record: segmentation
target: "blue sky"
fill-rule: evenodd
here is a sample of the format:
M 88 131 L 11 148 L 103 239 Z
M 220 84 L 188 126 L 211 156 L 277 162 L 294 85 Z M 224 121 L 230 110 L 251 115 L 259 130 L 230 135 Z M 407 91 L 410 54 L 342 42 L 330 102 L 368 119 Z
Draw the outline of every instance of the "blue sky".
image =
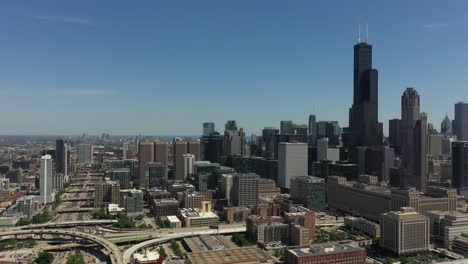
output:
M 308 1 L 245 0 L 227 1 L 212 0 L 162 1 L 47 1 L 11 1 L 0 1 L 0 78 L 1 118 L 0 134 L 95 134 L 106 132 L 113 134 L 190 135 L 201 133 L 201 123 L 212 120 L 221 131 L 226 120 L 234 119 L 249 133 L 259 133 L 264 126 L 279 126 L 279 120 L 292 120 L 298 123 L 306 123 L 308 114 L 314 112 L 319 120 L 338 120 L 343 127 L 348 124 L 348 110 L 352 102 L 352 48 L 356 41 L 358 22 L 369 21 L 370 43 L 374 45 L 374 67 L 379 70 L 379 117 L 387 128 L 388 119 L 400 116 L 400 98 L 405 87 L 414 86 L 421 94 L 422 108 L 437 128 L 446 112 L 452 118 L 455 101 L 468 101 L 468 2 L 463 0 L 445 1 Z

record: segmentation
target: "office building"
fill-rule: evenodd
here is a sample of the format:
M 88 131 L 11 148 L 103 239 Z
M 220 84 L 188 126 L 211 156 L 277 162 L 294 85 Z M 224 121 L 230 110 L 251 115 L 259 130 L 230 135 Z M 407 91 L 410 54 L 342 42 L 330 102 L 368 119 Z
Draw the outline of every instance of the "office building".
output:
M 340 139 L 341 129 L 337 121 L 320 121 L 318 122 L 317 123 L 317 138 L 319 139 L 328 138 L 329 140 L 328 142 L 330 146 L 336 146 L 340 144 Z
M 390 120 L 389 121 L 389 135 L 388 140 L 389 146 L 393 148 L 397 154 L 400 154 L 401 148 L 401 127 L 400 129 L 401 120 L 399 119 L 392 119 Z
M 457 236 L 460 236 L 464 233 L 468 233 L 468 213 L 455 212 L 429 211 L 427 215 L 428 215 L 430 224 L 430 229 L 431 239 L 436 241 L 443 242 L 445 248 L 452 249 L 453 242 Z
M 383 126 L 378 120 L 378 71 L 372 68 L 372 46 L 366 42 L 361 42 L 359 36 L 358 42 L 354 47 L 354 89 L 353 104 L 349 112 L 349 142 L 347 143 L 349 150 L 349 160 L 353 163 L 357 163 L 357 156 L 356 147 L 374 147 L 383 145 Z
M 455 117 L 453 123 L 453 133 L 458 137 L 456 138 L 460 141 L 468 141 L 468 103 L 458 102 L 460 103 L 455 104 Z
M 442 156 L 442 140 L 444 136 L 443 135 L 433 134 L 434 135 L 429 135 L 428 150 L 429 155 L 430 155 L 433 157 L 438 157 Z
M 294 201 L 303 205 L 310 210 L 315 211 L 323 211 L 327 205 L 326 202 L 326 188 L 324 179 L 312 176 L 302 176 L 291 179 L 290 188 L 290 198 Z
M 179 209 L 177 216 L 181 221 L 183 226 L 188 228 L 193 227 L 197 227 L 217 225 L 219 224 L 219 217 L 214 213 L 210 211 L 212 210 L 207 211 L 203 210 L 202 211 L 196 210 L 193 208 L 182 208 L 184 209 Z
M 452 143 L 452 186 L 457 189 L 459 195 L 466 197 L 468 197 L 468 141 L 456 141 Z
M 220 188 L 222 193 L 224 194 L 224 198 L 227 199 L 228 205 L 231 206 L 233 201 L 233 192 L 234 176 L 231 174 L 222 174 L 221 179 L 221 184 Z
M 168 166 L 168 143 L 164 141 L 155 141 L 154 144 L 154 162 L 160 162 L 164 169 L 164 175 L 167 182 Z
M 401 150 L 401 163 L 394 177 L 399 177 L 398 181 L 402 187 L 407 186 L 414 187 L 424 192 L 426 188 L 428 172 L 427 167 L 427 139 L 428 135 L 427 126 L 427 118 L 426 114 L 420 112 L 420 98 L 418 92 L 413 88 L 407 88 L 401 97 L 402 107 L 400 126 Z
M 230 120 L 226 122 L 225 126 L 225 130 L 237 130 L 237 124 L 235 120 Z
M 64 140 L 62 139 L 58 139 L 56 140 L 55 161 L 55 172 L 57 173 L 61 173 L 65 175 L 68 175 L 68 151 L 67 146 Z
M 280 121 L 280 134 L 284 135 L 289 134 L 294 134 L 293 131 L 293 122 L 291 121 Z
M 344 224 L 351 229 L 356 230 L 358 230 L 373 238 L 379 238 L 380 236 L 380 225 L 376 223 L 370 221 L 364 218 L 360 217 L 346 216 L 344 219 Z
M 276 183 L 274 180 L 263 178 L 259 178 L 258 183 L 258 195 L 261 196 L 272 196 L 277 195 L 281 193 L 280 189 L 276 187 Z
M 110 204 L 120 204 L 120 187 L 119 182 L 115 181 L 100 181 L 95 184 L 95 186 L 94 207 L 98 208 L 99 207 L 105 207 L 109 205 Z
M 53 163 L 52 159 L 50 155 L 45 155 L 41 157 L 40 172 L 40 180 L 39 178 L 40 186 L 40 193 L 42 201 L 45 205 L 54 202 L 55 196 L 54 198 L 53 187 Z
M 147 188 L 149 184 L 149 180 L 146 176 L 146 171 L 145 173 L 146 165 L 149 162 L 153 162 L 154 160 L 154 143 L 152 142 L 140 142 L 139 145 L 138 157 L 139 163 L 139 172 L 136 178 L 134 183 L 135 187 L 140 188 Z
M 310 140 L 309 144 L 313 146 L 315 146 L 317 143 L 317 129 L 316 116 L 312 114 L 310 114 L 309 117 L 309 121 L 308 125 L 309 131 L 309 136 Z
M 111 177 L 112 181 L 116 181 L 119 182 L 120 188 L 123 189 L 127 189 L 131 188 L 130 179 L 130 169 L 128 168 L 120 168 L 116 169 L 112 169 L 111 172 Z
M 285 255 L 285 263 L 292 264 L 297 264 L 306 263 L 310 264 L 333 263 L 338 263 L 361 264 L 366 263 L 366 249 L 351 244 L 331 243 L 325 244 L 315 244 L 307 247 L 287 249 Z
M 252 215 L 247 218 L 246 225 L 246 232 L 250 239 L 256 242 L 260 242 L 266 244 L 272 242 L 281 242 L 285 244 L 289 244 L 290 235 L 289 228 L 289 224 L 285 223 L 283 218 L 279 216 L 262 217 L 257 215 Z
M 441 123 L 441 134 L 445 135 L 448 134 L 452 134 L 452 122 L 448 116 L 449 115 L 445 115 L 445 116 L 442 122 Z
M 343 177 L 329 176 L 326 183 L 327 189 L 327 202 L 329 208 L 360 216 L 378 222 L 381 214 L 391 211 L 395 211 L 402 207 L 413 207 L 418 212 L 424 214 L 430 211 L 436 210 L 445 211 L 455 211 L 457 207 L 457 197 L 456 190 L 438 187 L 429 187 L 426 193 L 422 194 L 414 188 L 407 188 L 397 189 L 386 186 L 386 183 L 379 182 L 377 176 L 361 175 L 357 181 L 348 181 Z
M 201 145 L 200 141 L 187 141 L 187 148 L 188 154 L 192 154 L 194 156 L 195 160 L 195 161 L 199 161 L 201 158 Z
M 215 124 L 211 122 L 207 122 L 203 123 L 203 134 L 201 135 L 205 136 L 209 136 L 212 135 L 215 131 Z
M 202 207 L 203 197 L 200 193 L 196 192 L 185 191 L 184 193 L 183 191 L 182 206 L 182 207 L 187 208 L 196 208 L 194 209 L 200 208 Z
M 166 167 L 160 162 L 148 162 L 145 166 L 145 176 L 148 180 L 148 186 L 151 190 L 151 188 L 155 188 L 165 190 L 167 187 L 168 180 L 167 179 Z
M 10 186 L 9 185 L 10 182 L 8 178 L 0 178 L 0 190 L 9 190 Z
M 234 206 L 245 206 L 254 205 L 258 203 L 258 187 L 259 175 L 252 173 L 235 173 L 233 179 L 232 198 L 232 202 Z
M 224 135 L 224 148 L 223 146 L 224 154 L 225 156 L 238 155 L 244 156 L 245 154 L 245 134 L 242 128 L 238 129 L 240 130 L 225 130 Z
M 184 160 L 183 167 L 183 180 L 185 180 L 194 173 L 194 168 L 195 156 L 192 154 L 183 154 L 183 162 Z
M 19 197 L 16 201 L 16 212 L 18 213 L 22 213 L 23 217 L 31 218 L 36 212 L 38 208 L 37 207 L 37 197 L 33 195 L 24 195 L 26 196 Z M 40 201 L 41 204 L 44 201 Z
M 143 192 L 140 190 L 130 190 L 124 197 L 123 206 L 125 209 L 126 214 L 130 217 L 134 217 L 145 214 L 144 213 L 143 203 Z
M 91 164 L 93 160 L 93 146 L 90 144 L 78 144 L 77 149 L 77 163 L 84 164 Z
M 328 160 L 327 156 L 328 152 L 328 138 L 322 138 L 318 140 L 317 141 L 317 161 L 319 161 Z
M 188 146 L 186 141 L 179 141 L 175 140 L 174 139 L 172 149 L 173 147 L 173 163 L 174 179 L 179 181 L 183 181 L 185 180 L 184 173 L 184 154 L 188 154 Z
M 275 147 L 276 149 L 275 142 L 275 136 L 279 134 L 279 130 L 277 128 L 271 127 L 265 127 L 262 131 L 262 139 L 264 147 L 263 156 L 265 158 L 270 159 L 274 159 L 276 154 L 275 153 Z
M 153 199 L 151 202 L 151 206 L 152 212 L 155 217 L 159 217 L 172 215 L 176 215 L 178 211 L 179 207 L 179 201 L 173 198 L 164 198 L 162 199 Z
M 308 148 L 307 143 L 279 143 L 278 151 L 278 186 L 281 188 L 290 188 L 290 180 L 296 177 L 307 175 L 308 165 Z
M 417 212 L 412 207 L 402 207 L 400 211 L 393 211 L 382 214 L 380 219 L 381 233 L 380 246 L 399 255 L 406 254 L 414 254 L 420 252 L 429 251 L 429 221 L 427 217 Z
M 203 160 L 209 161 L 213 163 L 219 163 L 223 154 L 224 138 L 224 136 L 219 134 L 218 132 L 215 132 L 208 136 L 203 136 L 202 139 L 201 143 L 202 153 Z

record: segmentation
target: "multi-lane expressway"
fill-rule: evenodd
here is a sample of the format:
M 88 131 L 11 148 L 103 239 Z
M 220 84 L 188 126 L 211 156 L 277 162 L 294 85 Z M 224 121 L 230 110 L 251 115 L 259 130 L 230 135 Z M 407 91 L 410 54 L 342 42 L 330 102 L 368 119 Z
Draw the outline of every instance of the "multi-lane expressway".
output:
M 87 240 L 95 243 L 100 245 L 105 248 L 110 258 L 112 264 L 123 264 L 121 251 L 116 245 L 105 239 L 101 237 L 91 234 L 74 231 L 71 231 L 59 229 L 45 229 L 41 230 L 15 230 L 0 232 L 0 238 L 21 235 L 60 235 L 78 238 Z

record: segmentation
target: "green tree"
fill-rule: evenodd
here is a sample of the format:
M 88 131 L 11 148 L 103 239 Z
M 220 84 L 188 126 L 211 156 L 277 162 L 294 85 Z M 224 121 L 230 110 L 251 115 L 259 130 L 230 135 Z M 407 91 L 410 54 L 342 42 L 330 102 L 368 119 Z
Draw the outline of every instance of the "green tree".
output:
M 85 264 L 84 258 L 83 256 L 79 250 L 78 250 L 68 259 L 67 264 Z
M 237 245 L 241 247 L 246 246 L 250 246 L 252 245 L 250 241 L 248 240 L 244 234 L 234 233 L 231 238 L 232 241 Z
M 167 252 L 166 254 L 165 250 L 163 246 L 160 246 L 158 250 L 159 255 L 164 259 L 168 258 L 167 257 Z
M 44 213 L 37 214 L 33 216 L 31 221 L 33 225 L 34 224 L 40 224 L 45 223 L 50 221 L 55 217 L 52 214 L 47 211 L 42 212 Z
M 33 261 L 37 264 L 48 264 L 52 263 L 54 259 L 54 255 L 52 253 L 46 252 L 41 252 L 37 255 L 39 256 Z
M 113 217 L 107 213 L 104 208 L 100 208 L 93 211 L 92 216 L 95 219 L 110 219 Z
M 180 250 L 180 245 L 176 242 L 178 241 L 172 240 L 170 242 L 172 250 L 173 248 L 174 253 L 180 256 L 182 255 L 181 248 Z
M 25 218 L 21 218 L 16 224 L 16 226 L 25 226 L 31 224 L 31 221 L 29 219 Z
M 124 214 L 120 214 L 118 218 L 118 222 L 113 225 L 120 228 L 135 228 L 135 224 L 133 220 L 128 217 L 128 216 Z
M 265 244 L 261 242 L 257 242 L 257 245 L 260 249 L 265 250 L 266 249 L 266 245 Z
M 163 220 L 162 219 L 161 217 L 158 217 L 156 221 L 157 226 L 160 228 L 167 228 L 169 227 L 167 223 Z

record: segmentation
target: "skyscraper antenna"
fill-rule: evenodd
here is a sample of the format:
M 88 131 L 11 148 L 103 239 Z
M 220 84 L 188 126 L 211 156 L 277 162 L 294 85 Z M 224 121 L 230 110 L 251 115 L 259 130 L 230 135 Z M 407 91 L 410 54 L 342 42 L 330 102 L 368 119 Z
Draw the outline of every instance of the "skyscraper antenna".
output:
M 358 31 L 358 43 L 361 43 L 361 25 L 359 22 Z
M 368 43 L 368 22 L 366 18 L 366 43 Z

